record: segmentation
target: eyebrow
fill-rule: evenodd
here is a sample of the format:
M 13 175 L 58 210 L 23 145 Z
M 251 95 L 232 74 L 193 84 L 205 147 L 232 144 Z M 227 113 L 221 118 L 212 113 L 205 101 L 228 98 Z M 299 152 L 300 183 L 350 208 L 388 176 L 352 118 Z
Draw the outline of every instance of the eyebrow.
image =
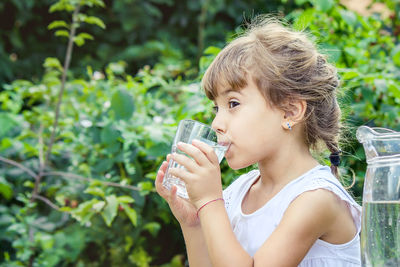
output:
M 232 92 L 236 92 L 240 94 L 241 94 L 239 90 L 229 89 L 227 89 L 220 94 L 220 95 L 225 96 Z

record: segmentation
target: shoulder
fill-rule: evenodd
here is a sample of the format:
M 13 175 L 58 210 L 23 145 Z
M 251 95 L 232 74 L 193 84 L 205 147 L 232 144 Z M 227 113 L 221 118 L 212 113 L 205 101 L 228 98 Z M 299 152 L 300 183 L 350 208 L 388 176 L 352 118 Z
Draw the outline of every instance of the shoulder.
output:
M 323 189 L 317 189 L 305 192 L 296 197 L 287 208 L 283 216 L 282 221 L 293 222 L 298 225 L 299 223 L 302 224 L 311 230 L 318 232 L 322 235 L 332 222 L 341 210 L 340 200 L 333 192 Z
M 337 213 L 334 207 L 335 207 L 336 198 L 334 194 L 324 189 L 316 189 L 318 190 L 305 192 L 297 197 L 289 206 L 286 210 L 280 222 L 271 235 L 256 254 L 257 260 L 261 262 L 267 261 L 269 256 L 274 256 L 277 263 L 285 262 L 297 266 L 302 260 L 310 249 L 320 237 L 324 236 L 330 229 Z M 291 255 L 289 256 L 285 253 L 280 253 L 287 250 L 287 248 L 291 248 Z
M 313 192 L 319 189 L 325 189 L 319 192 L 325 192 L 325 196 L 330 196 L 331 200 L 331 203 L 341 206 L 343 210 L 343 203 L 345 203 L 345 209 L 350 211 L 354 221 L 356 222 L 357 228 L 361 227 L 361 206 L 356 202 L 352 196 L 344 187 L 338 179 L 330 172 L 330 168 L 326 166 L 321 166 L 302 186 L 302 188 L 298 191 L 298 195 L 302 195 L 308 192 Z

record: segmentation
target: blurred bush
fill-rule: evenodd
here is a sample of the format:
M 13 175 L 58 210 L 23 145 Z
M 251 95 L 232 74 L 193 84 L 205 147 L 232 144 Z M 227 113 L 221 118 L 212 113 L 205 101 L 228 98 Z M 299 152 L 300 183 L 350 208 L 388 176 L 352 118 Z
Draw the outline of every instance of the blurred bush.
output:
M 104 70 L 108 63 L 123 60 L 127 63 L 127 73 L 135 73 L 144 65 L 153 65 L 162 60 L 188 59 L 197 67 L 197 61 L 205 47 L 225 43 L 225 33 L 234 31 L 235 27 L 241 24 L 244 17 L 248 18 L 253 14 L 258 13 L 275 12 L 279 9 L 290 8 L 289 3 L 282 4 L 280 0 L 270 0 L 267 5 L 264 0 L 204 0 L 200 1 L 172 0 L 104 0 L 105 7 L 94 11 L 89 10 L 89 15 L 95 15 L 104 21 L 107 26 L 107 31 L 94 28 L 87 28 L 88 32 L 96 37 L 96 42 L 90 42 L 74 54 L 74 74 L 78 76 L 84 73 L 85 66 L 89 65 L 98 70 Z M 0 5 L 0 84 L 18 79 L 32 79 L 38 81 L 43 73 L 41 65 L 47 56 L 63 58 L 64 54 L 64 47 L 46 28 L 49 23 L 56 19 L 68 20 L 65 14 L 48 13 L 49 7 L 56 0 L 1 0 Z

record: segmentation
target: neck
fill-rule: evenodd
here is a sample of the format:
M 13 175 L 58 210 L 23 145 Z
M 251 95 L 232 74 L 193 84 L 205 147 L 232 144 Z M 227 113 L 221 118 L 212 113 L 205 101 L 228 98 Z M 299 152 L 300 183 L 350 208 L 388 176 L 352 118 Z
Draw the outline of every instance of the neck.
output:
M 299 146 L 301 147 L 292 146 L 291 148 L 281 149 L 276 153 L 273 158 L 264 159 L 264 160 L 258 163 L 258 166 L 260 171 L 261 177 L 260 181 L 262 186 L 270 188 L 282 187 L 290 182 L 308 171 L 318 165 L 318 163 L 312 156 L 307 146 Z

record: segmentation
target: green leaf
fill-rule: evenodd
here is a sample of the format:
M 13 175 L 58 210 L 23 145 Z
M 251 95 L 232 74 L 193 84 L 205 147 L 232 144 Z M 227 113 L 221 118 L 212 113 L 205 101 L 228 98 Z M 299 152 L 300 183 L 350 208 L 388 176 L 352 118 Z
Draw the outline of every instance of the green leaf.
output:
M 12 184 L 8 183 L 8 182 L 4 177 L 0 176 L 0 193 L 5 199 L 10 200 L 12 197 L 13 193 Z
M 112 222 L 116 216 L 118 211 L 118 203 L 117 199 L 115 195 L 111 195 L 106 197 L 106 201 L 107 203 L 104 209 L 101 213 L 105 222 L 107 226 L 111 226 Z
M 217 55 L 221 50 L 221 48 L 213 46 L 209 46 L 211 47 L 207 47 L 204 51 L 204 54 L 209 55 Z
M 92 209 L 93 207 L 93 211 L 94 210 L 97 212 L 99 212 L 103 209 L 106 204 L 106 203 L 105 201 L 101 201 L 93 205 Z
M 6 137 L 7 134 L 16 126 L 17 126 L 17 123 L 13 117 L 14 117 L 12 114 L 3 112 L 0 112 L 0 126 L 1 124 L 0 131 L 0 137 Z
M 160 224 L 156 222 L 150 222 L 150 223 L 145 224 L 143 228 L 149 231 L 152 236 L 155 237 L 161 228 Z
M 36 237 L 35 235 L 35 240 L 36 238 L 38 242 L 39 241 L 43 250 L 48 250 L 52 248 L 54 244 L 54 239 L 51 235 L 38 232 L 37 235 Z
M 314 19 L 314 15 L 315 11 L 314 9 L 309 9 L 305 11 L 296 19 L 296 20 L 293 25 L 293 28 L 300 31 L 306 29 L 311 23 Z
M 90 220 L 91 218 L 95 213 L 92 209 L 93 205 L 94 205 L 100 201 L 96 199 L 92 199 L 89 201 L 87 201 L 80 204 L 79 205 L 75 210 L 73 210 L 70 212 L 73 218 L 74 218 L 83 224 L 84 224 Z
M 392 83 L 392 84 L 389 85 L 388 90 L 390 92 L 394 95 L 393 96 L 399 100 L 400 100 L 400 86 L 397 84 Z
M 93 195 L 102 197 L 103 199 L 105 196 L 105 194 L 103 190 L 97 187 L 95 187 L 89 188 L 91 187 L 87 188 L 84 192 L 85 193 Z
M 380 79 L 378 78 L 373 80 L 374 84 L 376 87 L 377 92 L 381 92 L 386 93 L 388 86 L 387 81 L 384 79 Z
M 126 120 L 130 119 L 133 113 L 135 108 L 133 99 L 130 93 L 123 89 L 119 89 L 112 95 L 111 104 L 111 108 L 115 113 L 116 119 L 121 120 Z
M 339 61 L 341 56 L 341 47 L 338 47 L 338 46 L 325 43 L 320 45 L 319 46 L 319 47 L 324 54 L 328 56 L 328 60 L 329 62 L 333 62 L 335 63 Z
M 392 54 L 393 61 L 397 67 L 400 67 L 400 45 L 398 45 L 392 50 L 391 54 Z
M 77 35 L 77 36 L 81 37 L 81 38 L 90 40 L 94 40 L 94 37 L 91 35 L 87 33 L 83 32 Z
M 92 16 L 87 16 L 83 18 L 83 21 L 89 24 L 93 24 L 98 26 L 103 29 L 107 28 L 106 27 L 106 26 L 102 20 L 96 17 Z
M 0 151 L 4 150 L 11 147 L 13 143 L 12 139 L 8 138 L 3 138 L 0 142 Z
M 88 0 L 89 2 L 90 3 L 94 5 L 100 6 L 101 7 L 105 7 L 105 5 L 103 1 L 101 0 Z
M 154 189 L 154 183 L 149 181 L 144 181 L 146 182 L 142 182 L 138 183 L 139 188 L 144 191 L 150 191 Z
M 62 207 L 58 210 L 60 211 L 65 212 L 71 212 L 73 209 L 70 207 Z
M 107 171 L 112 167 L 114 163 L 114 159 L 112 158 L 106 158 L 102 159 L 98 159 L 97 162 L 94 167 L 93 167 L 96 172 L 101 173 Z
M 314 0 L 312 1 L 315 7 L 319 10 L 323 12 L 327 12 L 328 11 L 334 6 L 335 2 L 334 0 Z
M 50 6 L 49 11 L 51 13 L 58 11 L 65 11 L 70 12 L 74 10 L 76 8 L 73 5 L 65 1 L 60 1 Z
M 79 46 L 81 46 L 85 44 L 85 40 L 93 40 L 94 38 L 93 36 L 87 33 L 83 33 L 85 32 L 81 33 L 74 37 L 74 42 Z
M 79 45 L 79 47 L 84 45 L 85 43 L 85 39 L 78 36 L 75 36 L 74 38 L 74 42 L 78 47 Z
M 146 151 L 149 156 L 155 157 L 164 156 L 169 153 L 171 148 L 169 144 L 163 143 L 156 143 L 156 144 L 152 146 L 148 149 Z
M 122 203 L 119 204 L 123 207 L 123 208 L 126 214 L 129 218 L 134 226 L 136 227 L 137 225 L 137 215 L 135 210 L 131 208 L 128 204 Z
M 122 197 L 117 197 L 118 204 L 119 203 L 133 203 L 134 201 L 134 199 L 132 197 L 128 196 L 120 196 Z
M 296 5 L 300 6 L 306 3 L 307 2 L 311 1 L 309 0 L 295 0 Z
M 53 68 L 57 69 L 61 71 L 63 70 L 63 68 L 60 62 L 57 58 L 52 57 L 48 57 L 47 59 L 46 57 L 44 64 L 42 65 L 46 68 Z
M 55 20 L 57 21 L 54 21 L 48 25 L 48 29 L 51 30 L 57 28 L 65 28 L 69 29 L 69 25 L 64 21 L 60 20 Z
M 23 185 L 25 187 L 34 188 L 35 187 L 35 183 L 34 183 L 31 181 L 28 180 L 24 182 Z
M 107 125 L 101 130 L 100 135 L 100 139 L 102 143 L 107 144 L 111 144 L 116 142 L 121 135 L 120 136 L 120 132 L 111 125 Z
M 60 36 L 64 37 L 69 38 L 69 32 L 65 30 L 58 30 L 55 32 L 55 36 Z
M 357 18 L 353 11 L 346 10 L 340 9 L 339 12 L 342 18 L 348 25 L 355 26 L 357 23 Z
M 150 263 L 152 259 L 150 255 L 142 248 L 144 247 L 136 247 L 129 257 L 129 260 L 135 264 L 135 266 L 146 267 L 150 266 Z
M 342 76 L 342 78 L 345 80 L 350 80 L 354 78 L 359 76 L 360 74 L 356 71 L 349 71 L 345 72 Z
M 113 62 L 108 65 L 107 69 L 109 69 L 112 73 L 122 75 L 125 71 L 126 63 L 122 61 L 118 62 Z

